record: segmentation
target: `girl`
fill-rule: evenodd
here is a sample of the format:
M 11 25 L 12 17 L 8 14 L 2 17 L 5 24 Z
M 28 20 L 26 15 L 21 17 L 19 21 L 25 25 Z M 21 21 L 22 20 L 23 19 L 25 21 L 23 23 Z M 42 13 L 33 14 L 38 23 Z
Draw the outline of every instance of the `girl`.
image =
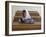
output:
M 27 9 L 22 11 L 22 16 L 20 20 L 19 18 L 19 22 L 26 23 L 34 23 L 34 19 L 33 21 L 32 16 L 30 16 L 28 10 Z

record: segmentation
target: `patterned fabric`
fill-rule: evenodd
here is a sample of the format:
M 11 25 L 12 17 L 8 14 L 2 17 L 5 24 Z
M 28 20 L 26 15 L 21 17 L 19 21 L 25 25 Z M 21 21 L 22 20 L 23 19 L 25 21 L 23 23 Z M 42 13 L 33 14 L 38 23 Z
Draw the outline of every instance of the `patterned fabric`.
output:
M 25 19 L 23 20 L 22 18 L 23 23 L 34 23 L 34 20 L 30 18 L 29 19 Z
M 34 20 L 30 18 L 29 19 L 25 19 L 21 18 L 20 20 L 19 18 L 19 22 L 24 23 L 34 23 Z

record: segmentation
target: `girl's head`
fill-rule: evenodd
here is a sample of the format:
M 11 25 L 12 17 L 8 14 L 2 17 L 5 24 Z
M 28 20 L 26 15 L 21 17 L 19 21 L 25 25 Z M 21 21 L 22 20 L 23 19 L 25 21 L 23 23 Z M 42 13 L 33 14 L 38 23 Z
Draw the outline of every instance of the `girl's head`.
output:
M 26 15 L 26 10 L 23 10 L 22 13 L 23 17 L 27 16 Z

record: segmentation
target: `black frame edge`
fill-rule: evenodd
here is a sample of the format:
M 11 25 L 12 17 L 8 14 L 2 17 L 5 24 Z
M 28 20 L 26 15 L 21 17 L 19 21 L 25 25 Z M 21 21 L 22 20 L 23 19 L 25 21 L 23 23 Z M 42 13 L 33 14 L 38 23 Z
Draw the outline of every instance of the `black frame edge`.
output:
M 8 7 L 9 5 L 7 1 L 5 3 L 5 36 L 9 36 L 9 14 L 8 16 L 9 12 L 8 14 L 9 9 L 8 11 L 9 8 Z

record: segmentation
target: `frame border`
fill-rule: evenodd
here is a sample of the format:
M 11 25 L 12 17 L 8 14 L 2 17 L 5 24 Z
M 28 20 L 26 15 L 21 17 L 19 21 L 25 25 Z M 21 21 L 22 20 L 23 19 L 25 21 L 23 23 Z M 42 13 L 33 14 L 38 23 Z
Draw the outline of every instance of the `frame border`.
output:
M 5 1 L 5 36 L 14 36 L 23 35 L 27 35 L 38 34 L 45 34 L 45 3 L 41 3 L 33 2 L 26 2 L 14 1 Z M 42 4 L 44 7 L 44 32 L 42 33 L 34 33 L 22 34 L 13 34 L 9 35 L 9 3 L 21 3 L 32 4 Z

